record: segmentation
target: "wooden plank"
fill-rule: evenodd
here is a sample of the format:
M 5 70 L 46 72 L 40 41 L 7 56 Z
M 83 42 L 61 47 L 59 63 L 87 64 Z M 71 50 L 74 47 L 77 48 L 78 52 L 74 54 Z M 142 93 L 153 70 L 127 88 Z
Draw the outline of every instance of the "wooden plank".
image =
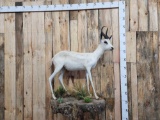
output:
M 32 42 L 33 60 L 33 119 L 35 119 L 44 120 L 46 116 L 45 113 L 45 106 L 46 108 L 45 101 L 45 42 L 44 25 L 44 12 L 35 12 L 33 13 L 32 14 Z M 41 2 L 34 2 L 33 5 L 38 4 L 38 5 L 42 5 L 43 4 L 42 0 Z
M 105 98 L 106 98 L 107 105 L 106 110 L 106 119 L 112 119 L 114 116 L 114 101 L 115 103 L 114 98 L 114 86 L 113 82 L 114 78 L 114 70 L 113 70 L 114 68 L 113 63 L 105 63 L 104 65 L 104 62 L 101 66 L 101 95 Z
M 2 13 L 0 13 L 0 33 L 4 33 L 4 14 Z M 1 6 L 5 3 L 3 1 L 0 1 L 0 6 Z
M 126 24 L 125 22 L 126 32 L 130 31 L 130 9 L 129 11 L 130 7 L 129 1 L 130 2 L 129 0 L 125 0 L 125 6 L 126 4 L 125 13 L 126 16 L 125 19 Z
M 59 16 L 60 18 L 59 12 L 52 12 L 53 26 L 53 46 L 52 44 L 53 48 L 52 47 L 53 51 L 53 56 L 60 51 L 62 50 L 59 48 L 61 48 L 60 44 L 61 46 L 60 41 L 60 29 Z M 56 90 L 60 85 L 57 74 L 54 79 L 54 85 L 52 84 L 54 90 Z M 59 118 L 63 120 L 63 116 L 59 114 L 55 115 L 53 117 L 54 120 L 57 120 L 59 116 L 62 118 Z M 59 1 L 56 1 L 52 0 L 52 4 L 60 4 Z
M 135 50 L 136 46 L 136 32 L 127 32 L 126 37 L 126 52 L 127 50 L 126 54 L 127 58 L 127 62 L 134 62 L 135 64 L 136 60 L 136 48 Z
M 60 51 L 65 50 L 70 50 L 69 32 L 69 13 L 68 11 L 64 11 L 62 12 L 54 12 L 52 13 L 53 21 L 53 56 Z M 57 74 L 56 77 L 54 79 L 54 90 L 55 90 L 60 86 Z M 52 0 L 52 4 L 67 4 L 68 2 L 68 0 L 67 1 L 63 0 L 58 1 Z M 67 117 L 64 117 L 60 114 L 56 115 L 54 115 L 54 118 L 55 120 L 60 119 L 62 120 L 66 118 Z M 67 84 L 67 79 L 65 76 L 64 81 L 64 83 Z M 67 87 L 66 84 L 65 86 Z
M 160 113 L 160 111 L 159 107 L 160 109 L 159 104 L 160 94 L 159 96 L 160 92 L 160 86 L 159 88 L 160 84 L 160 75 L 159 73 L 159 77 L 157 81 L 155 81 L 155 85 L 157 93 L 156 91 L 155 96 L 155 101 L 156 105 L 155 105 L 157 110 L 156 113 L 157 119 L 160 119 L 160 114 L 157 113 Z M 158 66 L 160 71 L 160 31 L 158 31 L 158 42 L 159 52 L 158 50 L 159 55 L 157 56 L 159 56 L 158 61 L 159 65 Z M 158 7 L 158 30 L 160 30 L 160 0 L 157 1 Z
M 116 51 L 114 51 L 114 55 L 114 59 L 113 57 L 113 53 L 109 51 L 105 52 L 101 60 L 102 60 L 101 65 L 101 89 L 102 97 L 103 95 L 106 99 L 107 97 L 106 102 L 109 102 L 108 107 L 106 107 L 106 118 L 107 120 L 111 119 L 115 119 L 115 117 L 114 112 L 115 112 L 114 108 L 113 103 L 115 103 L 114 88 L 114 83 L 113 85 L 114 78 L 114 74 L 113 69 L 114 69 L 113 58 L 116 63 L 117 61 L 118 63 L 119 56 L 116 56 L 115 54 L 117 54 L 118 55 L 119 47 L 117 43 L 116 44 L 118 35 L 115 35 L 112 31 L 113 28 L 116 28 L 116 32 L 118 29 L 116 27 L 118 23 L 117 23 L 118 21 L 116 20 L 117 16 L 116 13 L 118 11 L 114 10 L 113 11 L 110 9 L 100 9 L 99 12 L 99 35 L 101 30 L 102 26 L 106 26 L 107 28 L 103 28 L 105 29 L 103 31 L 104 33 L 108 27 L 108 36 L 114 34 L 114 38 L 112 40 L 114 43 L 116 47 Z M 109 0 L 105 0 L 105 2 L 112 2 Z M 102 2 L 104 2 L 104 0 L 99 1 Z M 113 26 L 112 27 L 113 23 L 116 24 Z M 115 17 L 114 15 L 115 13 Z M 113 22 L 112 24 L 112 20 Z M 119 110 L 118 108 L 117 110 Z
M 69 18 L 70 22 L 72 20 L 77 20 L 78 18 L 78 11 L 69 11 Z M 79 0 L 69 0 L 69 4 L 75 4 L 79 3 Z M 81 2 L 80 1 L 80 3 L 81 3 Z
M 138 118 L 138 100 L 137 97 L 138 99 L 137 93 L 138 95 L 137 90 L 137 85 L 138 87 L 137 80 L 137 72 L 136 63 L 131 63 L 131 88 L 132 94 L 131 92 L 132 96 L 132 114 L 133 120 L 137 120 Z
M 114 47 L 113 54 L 113 62 L 115 63 L 119 63 L 120 61 L 120 47 L 119 42 L 120 44 L 119 39 L 119 25 L 118 20 L 119 18 L 118 9 L 113 9 L 112 12 L 112 16 L 111 14 L 112 20 L 112 31 L 113 29 L 112 34 L 113 38 L 112 36 L 112 42 Z
M 3 120 L 4 118 L 4 34 L 0 33 L 0 119 Z
M 149 16 L 149 31 L 158 31 L 158 20 L 157 7 L 157 0 L 148 0 L 148 4 Z
M 16 44 L 16 119 L 23 119 L 23 108 L 24 102 L 23 104 L 24 85 L 24 81 L 23 77 L 24 73 L 23 68 L 24 70 L 24 64 L 23 59 L 24 61 L 23 54 L 23 14 L 21 13 L 15 13 L 15 28 L 16 32 L 15 30 Z M 22 2 L 17 2 L 16 1 L 15 6 L 22 6 Z
M 152 71 L 149 73 L 152 73 L 153 77 L 152 80 L 153 78 L 152 85 L 153 83 L 152 89 L 153 87 L 152 91 L 154 92 L 154 107 L 155 113 L 153 117 L 156 119 L 160 119 L 160 113 L 159 115 L 160 111 L 160 106 L 159 102 L 160 96 L 160 83 L 159 78 L 160 80 L 159 69 L 160 67 L 156 64 L 159 64 L 160 62 L 160 58 L 159 60 L 158 54 L 160 54 L 159 50 L 160 51 L 158 43 L 159 43 L 159 41 L 158 32 L 153 32 L 153 41 L 152 39 L 153 46 L 152 46 L 154 55 L 153 62 L 152 60 L 151 67 Z
M 79 48 L 80 46 L 79 50 L 82 52 L 87 52 L 87 47 L 88 45 L 87 40 L 88 42 L 87 37 L 87 15 L 86 11 L 79 11 L 78 14 L 78 36 Z
M 15 40 L 15 14 L 13 13 L 8 13 L 6 14 L 5 15 L 5 48 L 5 120 L 15 120 L 16 118 L 16 56 L 16 52 L 15 47 L 16 49 Z M 8 3 L 5 4 L 8 5 L 14 5 L 8 2 Z
M 114 63 L 114 82 L 115 86 L 114 84 L 115 88 L 114 86 L 115 90 L 114 92 L 115 96 L 114 94 L 115 102 L 115 106 L 114 110 L 115 116 L 115 120 L 120 120 L 121 118 L 121 99 L 120 95 L 121 97 L 120 88 L 120 68 L 118 67 L 120 67 L 119 63 Z
M 149 17 L 148 12 L 148 5 L 147 7 L 148 3 L 148 0 L 139 0 L 137 1 L 138 7 L 138 16 L 139 14 L 138 18 L 139 26 L 138 30 L 141 31 L 148 31 L 149 26 L 148 25 L 148 15 Z
M 99 16 L 98 14 L 99 18 L 99 33 L 100 35 L 100 31 L 103 26 L 106 26 L 103 31 L 105 34 L 107 27 L 108 29 L 108 35 L 112 35 L 112 19 L 111 15 L 112 17 L 112 13 L 111 9 L 100 9 L 99 12 Z M 113 61 L 113 57 L 112 52 L 105 52 L 102 59 L 105 64 L 107 62 L 111 63 Z
M 52 26 L 53 28 L 52 13 L 50 12 L 45 12 L 45 23 L 44 21 L 45 25 L 45 68 L 46 80 L 45 78 L 46 86 L 46 94 L 45 92 L 46 96 L 46 119 L 48 120 L 52 120 L 52 111 L 50 101 L 51 103 L 51 97 L 52 97 L 50 93 L 51 93 L 51 91 L 48 79 L 49 79 L 49 77 L 51 74 L 51 69 L 52 71 L 51 67 L 52 51 L 52 31 L 53 33 Z M 52 2 L 46 2 L 46 4 L 50 4 Z
M 138 29 L 138 4 L 137 0 L 130 0 L 130 31 L 137 31 Z
M 88 48 L 87 52 L 91 52 L 95 51 L 98 46 L 99 42 L 98 27 L 98 10 L 87 10 L 87 27 L 88 25 L 87 29 L 88 27 L 87 31 L 88 29 L 87 34 L 88 34 L 87 41 L 88 39 L 87 43 L 88 42 L 87 46 L 88 44 Z M 100 93 L 100 76 L 101 78 L 100 73 L 100 62 L 98 62 L 96 68 L 93 69 L 92 72 L 93 83 L 95 87 L 96 92 L 99 93 Z
M 137 57 L 137 75 L 138 87 L 137 91 L 138 89 L 138 106 L 139 104 L 138 109 L 139 114 L 138 115 L 138 119 L 144 119 L 144 107 L 143 109 L 144 103 L 144 95 L 145 97 L 144 92 L 145 91 L 144 88 L 145 80 L 144 82 L 146 69 L 143 63 L 143 66 L 141 60 L 143 59 L 139 59 L 139 57 Z M 141 56 L 138 54 L 142 54 L 139 52 L 142 52 L 142 44 L 145 44 L 141 42 L 143 41 L 142 38 L 145 39 L 142 37 L 144 37 L 146 36 L 139 32 L 138 32 L 136 36 L 137 40 L 136 38 L 137 44 L 137 56 Z
M 157 32 L 141 32 L 137 33 L 137 43 L 141 45 L 137 45 L 138 58 L 139 58 L 137 61 L 137 66 L 138 84 L 138 110 L 143 112 L 139 112 L 138 117 L 140 119 L 147 119 L 149 118 L 156 119 L 160 116 L 157 114 L 159 111 L 159 106 L 157 106 L 157 94 L 156 90 L 158 86 L 155 86 L 155 82 L 157 78 L 158 79 L 159 76 L 158 75 L 159 73 L 157 63 L 158 65 L 158 36 Z M 142 55 L 141 56 L 141 57 L 138 56 Z M 149 99 L 152 98 L 154 99 Z
M 23 52 L 24 50 L 24 120 L 32 120 L 33 118 L 33 89 L 32 85 L 33 87 L 33 80 L 32 76 L 33 72 L 32 67 L 32 13 L 23 13 L 23 34 L 24 36 L 23 40 L 24 38 L 23 44 L 24 42 L 23 46 L 24 48 Z M 23 5 L 31 5 L 31 3 L 29 2 L 23 2 Z
M 129 94 L 128 95 L 128 108 L 129 120 L 132 120 L 132 96 L 131 92 L 132 94 L 131 81 L 131 64 L 129 61 L 127 64 L 127 86 L 128 90 L 127 88 Z

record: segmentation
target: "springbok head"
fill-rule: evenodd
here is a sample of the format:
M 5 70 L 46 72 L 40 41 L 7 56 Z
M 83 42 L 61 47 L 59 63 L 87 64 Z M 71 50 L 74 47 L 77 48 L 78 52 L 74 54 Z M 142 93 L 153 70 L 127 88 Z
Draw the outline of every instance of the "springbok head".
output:
M 105 27 L 104 25 L 101 29 L 100 41 L 102 45 L 104 50 L 113 50 L 114 48 L 110 41 L 110 39 L 112 38 L 112 34 L 110 37 L 107 35 L 108 29 L 107 27 L 106 34 L 103 33 L 103 28 Z M 104 37 L 104 39 L 101 38 Z

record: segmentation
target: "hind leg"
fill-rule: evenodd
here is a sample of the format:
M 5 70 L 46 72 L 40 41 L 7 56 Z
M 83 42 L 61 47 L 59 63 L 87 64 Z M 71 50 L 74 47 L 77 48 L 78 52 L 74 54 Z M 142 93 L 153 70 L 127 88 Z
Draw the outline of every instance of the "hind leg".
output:
M 64 85 L 63 81 L 63 77 L 65 70 L 63 69 L 61 69 L 61 72 L 59 78 L 60 82 L 62 86 L 65 90 L 66 91 L 67 91 Z
M 63 66 L 61 65 L 57 65 L 59 66 L 56 66 L 54 71 L 50 77 L 49 78 L 49 82 L 52 94 L 53 99 L 57 99 L 56 98 L 53 91 L 52 85 L 53 79 L 57 73 L 61 70 Z

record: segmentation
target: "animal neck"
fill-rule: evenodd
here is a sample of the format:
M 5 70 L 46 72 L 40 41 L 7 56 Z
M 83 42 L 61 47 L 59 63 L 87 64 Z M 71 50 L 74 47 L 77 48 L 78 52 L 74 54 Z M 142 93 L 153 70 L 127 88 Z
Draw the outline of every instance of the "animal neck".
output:
M 103 54 L 105 50 L 104 50 L 100 44 L 99 44 L 96 50 L 93 52 L 94 56 L 97 60 L 98 62 L 99 59 Z

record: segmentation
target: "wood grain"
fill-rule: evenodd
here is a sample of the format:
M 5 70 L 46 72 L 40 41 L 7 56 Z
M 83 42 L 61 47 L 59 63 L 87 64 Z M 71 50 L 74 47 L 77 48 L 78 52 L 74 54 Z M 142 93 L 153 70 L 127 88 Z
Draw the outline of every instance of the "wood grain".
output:
M 5 120 L 15 120 L 16 118 L 16 53 L 15 36 L 15 13 L 7 13 L 9 14 L 5 14 L 5 23 L 4 21 L 5 27 Z M 13 4 L 7 3 L 8 5 L 12 5 Z
M 0 13 L 0 33 L 4 33 L 4 13 Z M 2 1 L 0 1 L 0 6 L 3 6 L 4 4 L 4 2 Z
M 87 46 L 88 44 L 87 48 L 88 48 L 87 52 L 93 52 L 97 47 L 99 43 L 98 27 L 98 10 L 87 10 L 87 29 L 88 27 L 87 32 Z M 100 73 L 97 71 L 100 70 L 100 64 L 98 63 L 96 67 L 97 68 L 92 69 L 92 75 L 93 83 L 95 87 L 95 90 L 100 93 Z
M 23 60 L 24 62 L 23 49 L 23 13 L 15 13 L 15 28 L 16 32 L 15 30 L 16 44 L 16 99 L 17 97 L 16 104 L 16 119 L 23 119 L 23 107 L 24 103 L 23 102 L 24 86 L 24 78 L 23 80 L 24 72 L 24 64 Z M 15 6 L 22 6 L 22 2 L 17 2 L 16 1 Z
M 149 28 L 149 31 L 158 31 L 158 20 L 157 7 L 157 0 L 148 0 L 148 4 L 149 16 L 149 26 L 148 24 Z
M 45 94 L 46 98 L 46 107 L 45 112 L 46 110 L 46 119 L 48 120 L 52 120 L 52 114 L 51 103 L 50 105 L 51 101 L 51 97 L 52 99 L 50 86 L 49 84 L 49 80 L 48 80 L 50 75 L 51 75 L 52 68 L 51 64 L 52 66 L 51 62 L 52 63 L 51 61 L 52 57 L 52 40 L 53 36 L 52 35 L 53 31 L 52 24 L 53 26 L 52 13 L 50 12 L 45 12 L 45 17 L 44 15 L 45 19 L 44 17 L 45 21 L 44 20 L 45 29 L 44 27 L 45 33 L 45 75 L 46 73 L 45 77 L 46 87 L 45 92 L 46 90 Z M 46 2 L 46 4 L 50 4 L 52 2 Z
M 23 13 L 23 30 L 24 40 L 23 44 L 24 43 L 23 47 L 25 48 L 23 48 L 24 54 L 24 120 L 32 120 L 33 118 L 33 100 L 32 102 L 33 98 L 33 80 L 32 76 L 33 74 L 32 65 L 33 67 L 32 60 L 32 13 Z M 24 2 L 23 5 L 31 5 L 31 3 L 29 2 Z
M 45 101 L 45 42 L 44 25 L 44 12 L 33 12 L 32 17 L 32 43 L 33 65 L 33 119 L 35 119 L 44 120 L 46 115 L 45 114 L 45 106 L 46 108 Z M 35 2 L 34 5 L 37 4 L 41 5 L 44 3 L 42 2 Z
M 137 31 L 138 29 L 138 4 L 137 0 L 130 0 L 130 31 Z
M 114 63 L 114 92 L 115 96 L 114 94 L 115 98 L 115 106 L 114 110 L 115 116 L 115 120 L 121 119 L 121 103 L 120 100 L 121 102 L 120 95 L 121 97 L 120 88 L 120 84 L 121 86 L 120 81 L 120 67 L 119 63 Z
M 136 32 L 127 32 L 126 37 L 126 52 L 127 50 L 126 54 L 127 58 L 127 62 L 131 62 L 135 63 L 136 61 L 136 48 L 135 50 L 136 46 Z
M 139 45 L 137 47 L 138 56 L 137 63 L 138 89 L 138 112 L 138 118 L 141 119 L 146 119 L 150 118 L 154 119 L 158 119 L 159 115 L 156 113 L 160 110 L 157 108 L 157 104 L 156 101 L 157 97 L 155 96 L 156 92 L 155 91 L 157 88 L 157 86 L 155 86 L 155 80 L 159 78 L 158 75 L 158 66 L 156 66 L 154 65 L 158 63 L 158 41 L 158 37 L 156 32 L 138 32 L 137 35 L 137 41 Z M 153 72 L 154 71 L 156 72 Z M 151 99 L 152 98 L 154 99 Z M 140 112 L 141 111 L 143 112 Z
M 0 119 L 4 120 L 2 119 L 4 119 L 4 34 L 2 33 L 0 33 Z
M 139 28 L 138 31 L 148 31 L 148 26 L 149 28 L 148 23 L 148 19 L 149 15 L 148 10 L 148 0 L 139 0 L 137 1 L 138 7 L 138 13 L 139 17 L 138 15 Z
M 137 70 L 136 63 L 131 63 L 131 88 L 132 94 L 131 92 L 132 96 L 132 112 L 133 120 L 137 120 L 138 118 L 138 102 L 137 99 L 138 101 L 137 97 L 138 99 L 137 86 L 138 86 L 137 81 Z

